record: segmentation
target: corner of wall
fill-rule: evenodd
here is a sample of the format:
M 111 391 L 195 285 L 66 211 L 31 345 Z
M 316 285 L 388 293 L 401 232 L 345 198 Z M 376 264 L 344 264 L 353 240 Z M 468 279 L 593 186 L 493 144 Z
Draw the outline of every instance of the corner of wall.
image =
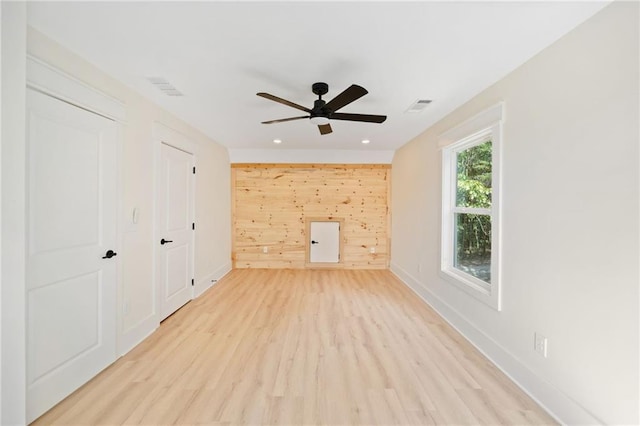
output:
M 1 47 L 2 125 L 1 165 L 2 185 L 2 264 L 0 294 L 2 318 L 0 332 L 0 356 L 2 360 L 0 372 L 0 394 L 1 424 L 24 424 L 26 420 L 26 354 L 25 331 L 26 327 L 25 276 L 25 181 L 26 140 L 25 133 L 26 59 L 26 37 L 27 15 L 25 2 L 0 2 L 1 14 L 0 30 Z
M 232 266 L 230 260 L 213 272 L 207 275 L 204 279 L 200 280 L 195 284 L 194 289 L 194 299 L 202 295 L 210 288 L 214 286 L 218 282 L 226 275 L 232 270 Z

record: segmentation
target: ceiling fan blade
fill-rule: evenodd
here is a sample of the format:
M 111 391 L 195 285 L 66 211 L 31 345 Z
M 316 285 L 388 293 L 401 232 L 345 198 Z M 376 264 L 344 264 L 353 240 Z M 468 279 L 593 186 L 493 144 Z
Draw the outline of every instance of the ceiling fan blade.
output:
M 357 121 L 362 122 L 381 123 L 385 121 L 387 117 L 382 115 L 353 114 L 349 113 L 334 113 L 330 115 L 330 119 L 334 120 Z
M 270 124 L 284 122 L 301 119 L 308 118 L 311 116 L 300 116 L 298 117 L 293 117 L 289 118 L 281 119 L 266 121 L 262 122 L 262 124 Z
M 312 111 L 310 109 L 286 100 L 267 93 L 262 92 L 258 92 L 257 95 L 264 98 L 283 104 L 309 113 Z
M 333 112 L 334 112 L 365 95 L 369 92 L 363 87 L 353 84 L 326 104 L 325 108 Z
M 332 133 L 332 129 L 329 123 L 324 125 L 318 125 L 319 130 L 322 136 L 323 135 L 331 133 Z

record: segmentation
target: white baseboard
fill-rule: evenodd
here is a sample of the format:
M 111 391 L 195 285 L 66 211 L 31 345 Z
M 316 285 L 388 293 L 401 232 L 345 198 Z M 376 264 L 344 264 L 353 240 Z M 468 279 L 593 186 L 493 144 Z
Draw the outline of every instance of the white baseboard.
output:
M 482 331 L 476 327 L 461 314 L 433 293 L 418 280 L 395 263 L 391 262 L 391 271 L 454 328 L 513 381 L 517 385 L 558 421 L 563 424 L 598 425 L 603 423 L 577 402 L 547 381 L 538 376 L 519 360 Z
M 119 338 L 118 345 L 118 357 L 123 356 L 139 344 L 156 330 L 159 326 L 158 315 L 153 314 L 123 332 Z M 194 298 L 198 297 L 208 289 L 216 282 L 232 270 L 231 262 L 228 262 L 200 281 L 194 287 Z
M 194 287 L 194 291 L 193 295 L 194 299 L 200 296 L 207 290 L 210 288 L 218 281 L 229 272 L 231 271 L 232 267 L 231 262 L 228 262 L 210 274 L 207 275 L 204 279 L 200 280 L 196 283 Z
M 156 330 L 159 326 L 158 318 L 156 314 L 152 314 L 127 330 L 124 331 L 120 337 L 118 344 L 118 357 L 123 356 L 139 344 Z

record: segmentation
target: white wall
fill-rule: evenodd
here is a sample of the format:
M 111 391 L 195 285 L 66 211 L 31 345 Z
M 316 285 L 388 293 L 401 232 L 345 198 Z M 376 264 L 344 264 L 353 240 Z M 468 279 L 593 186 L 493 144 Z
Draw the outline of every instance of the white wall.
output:
M 25 88 L 26 78 L 25 63 L 26 41 L 26 5 L 22 2 L 1 2 L 2 16 L 1 26 L 2 42 L 2 143 L 1 147 L 2 213 L 1 233 L 2 254 L 0 298 L 2 315 L 0 332 L 2 365 L 0 370 L 1 384 L 0 388 L 1 396 L 0 405 L 2 413 L 0 425 L 17 425 L 25 422 L 25 291 L 24 283 L 25 241 L 24 235 L 25 217 L 24 193 L 25 173 L 25 147 L 24 143 L 25 127 Z
M 272 149 L 233 149 L 229 150 L 230 160 L 233 163 L 315 163 L 338 164 L 388 164 L 392 162 L 394 151 L 390 150 L 341 150 L 297 149 L 287 149 L 276 148 Z
M 564 423 L 576 423 L 639 424 L 639 325 L 638 222 L 639 114 L 639 3 L 617 1 L 397 151 L 392 165 L 392 269 Z M 439 275 L 441 160 L 437 145 L 438 135 L 501 100 L 505 102 L 503 182 L 503 311 L 497 312 L 442 280 Z M 533 351 L 534 331 L 549 338 L 547 360 Z
M 198 172 L 196 176 L 196 214 L 195 281 L 200 284 L 200 291 L 230 270 L 230 164 L 226 149 L 185 123 L 181 121 L 35 30 L 28 29 L 27 48 L 29 54 L 57 68 L 120 101 L 125 105 L 127 117 L 123 132 L 121 167 L 122 193 L 121 205 L 122 237 L 120 262 L 121 272 L 120 302 L 129 304 L 129 312 L 122 315 L 121 328 L 120 351 L 126 351 L 155 329 L 158 324 L 157 310 L 154 305 L 154 205 L 154 158 L 157 141 L 153 138 L 154 122 L 161 123 L 184 136 L 197 146 L 196 161 Z M 134 207 L 138 209 L 138 225 L 132 225 L 130 219 Z
M 226 156 L 224 167 L 217 165 L 213 167 L 209 164 L 199 161 L 197 166 L 196 205 L 196 236 L 195 240 L 196 288 L 197 295 L 213 284 L 211 280 L 217 280 L 231 270 L 231 206 L 230 202 L 231 176 L 229 161 Z M 204 158 L 218 158 L 220 154 L 220 147 L 213 144 L 201 144 L 200 149 L 200 155 Z
M 46 37 L 27 28 L 26 7 L 24 2 L 1 2 L 2 80 L 2 143 L 1 147 L 2 217 L 1 311 L 0 344 L 2 365 L 0 371 L 0 424 L 17 425 L 25 423 L 25 223 L 25 117 L 26 57 L 28 53 L 54 66 L 125 104 L 128 119 L 123 132 L 121 164 L 122 196 L 120 201 L 122 219 L 120 258 L 121 276 L 119 292 L 120 303 L 127 301 L 131 308 L 127 315 L 119 314 L 120 351 L 125 352 L 158 326 L 158 317 L 154 306 L 153 269 L 153 246 L 154 142 L 152 136 L 153 122 L 160 122 L 183 134 L 198 146 L 197 164 L 199 170 L 196 195 L 196 214 L 195 279 L 201 292 L 230 269 L 230 172 L 227 151 L 207 137 L 135 93 Z M 134 206 L 140 210 L 139 223 L 135 228 L 127 227 L 127 218 Z

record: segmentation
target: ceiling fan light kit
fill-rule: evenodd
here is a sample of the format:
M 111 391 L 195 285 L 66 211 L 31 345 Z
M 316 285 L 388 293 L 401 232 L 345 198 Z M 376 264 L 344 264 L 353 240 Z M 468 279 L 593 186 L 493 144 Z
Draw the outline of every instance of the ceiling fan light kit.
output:
M 324 125 L 329 124 L 329 119 L 328 117 L 318 116 L 312 116 L 311 118 L 310 116 L 310 121 L 312 124 L 319 125 Z
M 257 93 L 258 96 L 271 100 L 308 113 L 309 115 L 266 121 L 261 124 L 271 124 L 309 118 L 312 124 L 317 125 L 321 135 L 332 133 L 332 129 L 330 124 L 330 120 L 337 120 L 363 122 L 377 123 L 381 123 L 386 120 L 386 116 L 380 115 L 359 114 L 345 113 L 337 113 L 338 110 L 360 98 L 369 92 L 363 87 L 353 84 L 338 95 L 329 102 L 323 101 L 322 96 L 328 93 L 328 83 L 319 82 L 312 84 L 312 92 L 318 96 L 318 99 L 314 101 L 314 108 L 310 109 L 292 102 L 264 92 Z

